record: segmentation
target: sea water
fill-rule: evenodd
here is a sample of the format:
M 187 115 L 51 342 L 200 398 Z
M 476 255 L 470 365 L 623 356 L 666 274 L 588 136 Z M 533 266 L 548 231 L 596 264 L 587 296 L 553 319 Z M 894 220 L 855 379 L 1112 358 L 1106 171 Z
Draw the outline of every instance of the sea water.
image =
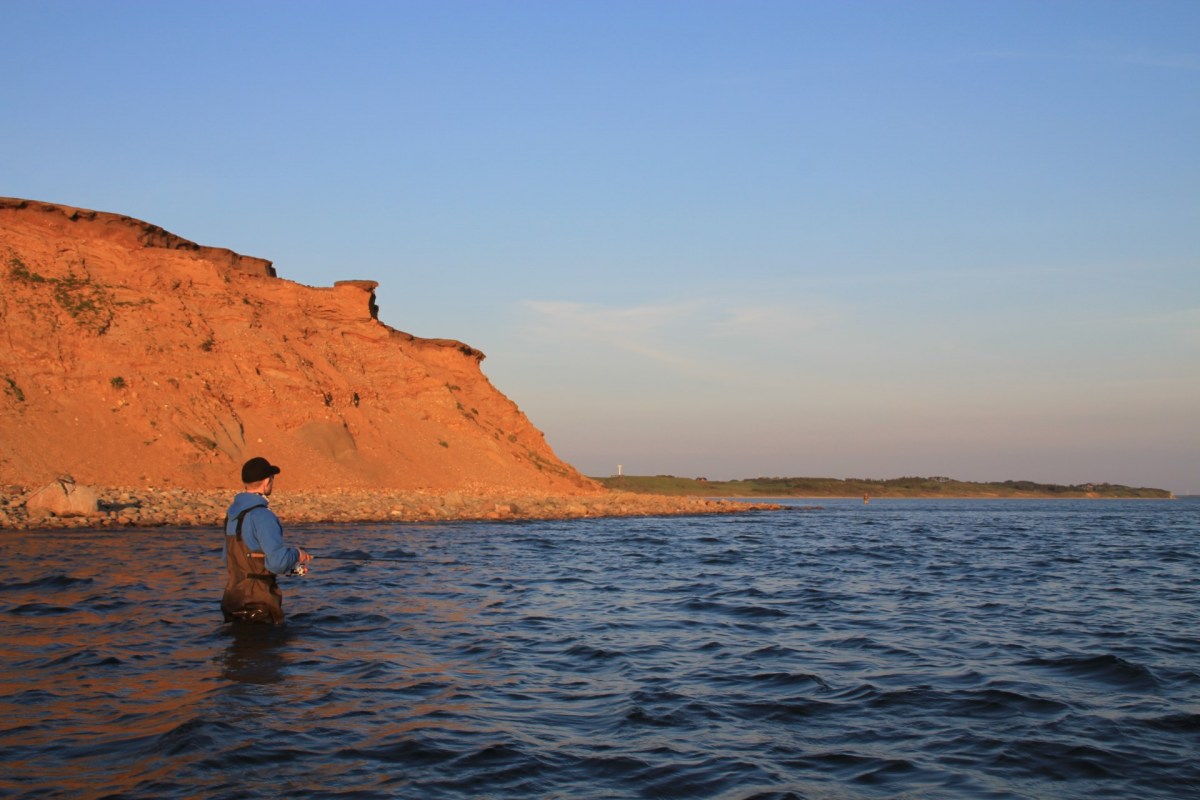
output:
M 318 555 L 309 576 L 284 579 L 286 627 L 238 630 L 220 623 L 221 533 L 215 529 L 0 532 L 0 797 L 713 798 L 1180 798 L 1200 796 L 1200 507 L 1199 501 L 923 501 L 808 501 L 820 507 L 724 516 L 490 523 L 337 525 L 287 528 L 287 537 Z

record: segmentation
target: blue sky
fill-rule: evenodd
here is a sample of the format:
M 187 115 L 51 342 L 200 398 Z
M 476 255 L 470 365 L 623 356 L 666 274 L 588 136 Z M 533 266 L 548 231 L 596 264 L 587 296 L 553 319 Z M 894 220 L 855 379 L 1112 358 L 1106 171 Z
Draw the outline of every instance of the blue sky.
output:
M 347 277 L 378 280 L 382 321 L 418 336 L 457 338 L 488 353 L 484 372 L 540 426 L 559 455 L 589 475 L 634 474 L 872 477 L 944 475 L 971 480 L 1106 481 L 1200 493 L 1200 3 L 1072 0 L 948 2 L 453 2 L 197 2 L 8 0 L 4 6 L 0 193 L 141 217 L 191 240 L 273 260 L 282 277 L 319 287 Z

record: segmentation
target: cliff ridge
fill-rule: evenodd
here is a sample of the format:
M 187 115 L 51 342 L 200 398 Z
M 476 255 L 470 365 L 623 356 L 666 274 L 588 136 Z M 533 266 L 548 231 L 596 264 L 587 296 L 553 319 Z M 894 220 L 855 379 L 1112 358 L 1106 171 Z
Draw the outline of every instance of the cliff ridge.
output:
M 0 483 L 32 487 L 68 474 L 81 484 L 219 489 L 236 485 L 239 464 L 251 455 L 264 455 L 283 468 L 282 486 L 298 490 L 377 489 L 438 492 L 479 489 L 590 495 L 604 490 L 559 459 L 519 408 L 493 386 L 480 369 L 483 353 L 457 340 L 417 338 L 379 322 L 374 280 L 345 280 L 328 287 L 309 287 L 278 277 L 271 261 L 197 244 L 145 222 L 121 215 L 23 199 L 0 199 Z

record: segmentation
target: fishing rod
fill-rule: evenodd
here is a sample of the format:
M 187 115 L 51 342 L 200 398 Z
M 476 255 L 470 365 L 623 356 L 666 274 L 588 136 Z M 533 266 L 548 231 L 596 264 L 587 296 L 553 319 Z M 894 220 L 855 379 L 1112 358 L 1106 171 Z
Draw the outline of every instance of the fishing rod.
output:
M 344 556 L 331 556 L 317 555 L 305 550 L 315 563 L 318 558 L 327 561 L 335 561 L 353 563 L 371 562 L 375 561 L 401 563 L 428 563 L 449 565 L 458 562 L 417 557 L 401 558 L 365 555 L 356 557 Z M 292 576 L 304 576 L 308 574 L 312 562 L 302 564 L 297 564 L 285 574 Z
M 456 562 L 418 557 L 397 558 L 393 557 L 372 556 L 348 557 L 341 557 L 320 555 L 314 554 L 306 550 L 315 560 L 318 558 L 329 561 L 358 562 L 381 561 L 385 562 L 418 563 L 438 563 L 447 564 Z

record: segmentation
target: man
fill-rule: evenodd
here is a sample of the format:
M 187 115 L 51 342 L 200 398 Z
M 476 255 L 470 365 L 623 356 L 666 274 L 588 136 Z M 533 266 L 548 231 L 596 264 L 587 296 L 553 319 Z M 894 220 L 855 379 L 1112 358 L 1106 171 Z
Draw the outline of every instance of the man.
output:
M 225 555 L 228 577 L 222 601 L 222 611 L 226 622 L 247 622 L 279 625 L 283 623 L 282 596 L 275 577 L 311 561 L 311 556 L 300 548 L 284 545 L 280 521 L 269 508 L 268 498 L 272 493 L 275 477 L 281 470 L 260 456 L 246 461 L 242 468 L 244 491 L 236 495 L 227 512 L 225 523 Z

